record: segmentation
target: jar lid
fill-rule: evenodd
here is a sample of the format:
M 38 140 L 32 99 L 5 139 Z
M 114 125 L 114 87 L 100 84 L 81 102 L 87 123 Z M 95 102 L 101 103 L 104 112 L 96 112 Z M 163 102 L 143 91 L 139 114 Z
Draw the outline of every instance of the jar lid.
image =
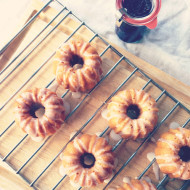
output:
M 122 19 L 128 23 L 130 23 L 134 25 L 142 25 L 140 26 L 144 25 L 148 27 L 150 29 L 154 29 L 157 25 L 157 16 L 160 10 L 161 6 L 161 0 L 152 0 L 154 1 L 154 5 L 152 10 L 149 15 L 148 15 L 144 17 L 137 18 L 133 17 L 130 17 L 127 13 L 126 9 L 123 7 L 122 2 L 124 0 L 116 0 L 116 7 L 122 15 Z

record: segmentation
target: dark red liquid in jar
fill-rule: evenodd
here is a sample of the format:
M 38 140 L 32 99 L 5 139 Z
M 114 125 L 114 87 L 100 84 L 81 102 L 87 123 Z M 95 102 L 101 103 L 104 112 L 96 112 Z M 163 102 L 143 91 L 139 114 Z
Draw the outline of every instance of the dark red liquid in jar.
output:
M 139 42 L 144 36 L 147 31 L 148 33 L 148 30 L 146 26 L 134 26 L 123 22 L 120 26 L 119 28 L 116 24 L 116 26 L 115 31 L 118 36 L 122 41 L 130 43 L 137 42 Z
M 128 23 L 124 20 L 123 20 L 122 24 L 119 26 L 116 25 L 116 33 L 120 39 L 126 42 L 132 43 L 133 42 L 137 42 L 141 40 L 145 34 L 149 30 L 146 26 L 142 25 L 135 25 Z M 126 9 L 127 15 L 128 16 L 135 19 L 136 18 L 142 18 L 147 16 L 151 13 L 152 9 L 152 0 L 122 0 L 122 7 Z
M 149 15 L 150 11 L 151 13 L 152 5 L 151 0 L 123 0 L 122 3 L 123 8 L 126 8 L 127 10 L 127 14 L 132 17 L 137 17 L 137 18 L 141 17 L 145 17 L 145 16 Z

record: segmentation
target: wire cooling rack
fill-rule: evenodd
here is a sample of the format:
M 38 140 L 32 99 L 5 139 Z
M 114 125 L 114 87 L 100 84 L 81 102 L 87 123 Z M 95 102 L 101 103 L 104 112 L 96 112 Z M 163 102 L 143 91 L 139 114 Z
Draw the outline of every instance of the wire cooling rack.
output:
M 54 3 L 59 6 L 60 10 L 35 36 L 22 50 L 17 53 L 15 57 L 0 71 L 0 82 L 1 86 L 16 72 L 22 64 L 26 63 L 31 55 L 35 53 L 36 48 L 41 45 L 44 41 L 48 41 L 48 37 L 54 33 L 68 17 L 74 18 L 79 24 L 76 28 L 72 30 L 64 41 L 65 43 L 67 41 L 78 33 L 82 27 L 84 27 L 93 34 L 89 40 L 90 43 L 96 40 L 104 44 L 104 48 L 100 55 L 103 58 L 109 51 L 113 54 L 117 55 L 118 59 L 111 67 L 104 71 L 104 76 L 96 86 L 81 98 L 79 102 L 77 102 L 66 118 L 65 123 L 70 121 L 73 115 L 77 117 L 78 111 L 86 105 L 91 97 L 93 97 L 96 93 L 97 89 L 104 90 L 104 84 L 106 80 L 110 81 L 110 76 L 115 75 L 117 70 L 120 65 L 125 65 L 125 68 L 128 68 L 128 76 L 120 75 L 122 80 L 118 83 L 114 83 L 114 78 L 112 81 L 115 85 L 115 89 L 100 103 L 86 119 L 84 123 L 80 125 L 73 137 L 62 145 L 61 149 L 52 157 L 49 160 L 41 171 L 34 175 L 32 179 L 29 177 L 34 171 L 30 165 L 37 161 L 39 154 L 43 154 L 43 152 L 47 151 L 47 145 L 53 137 L 48 137 L 45 141 L 40 144 L 34 145 L 35 149 L 26 160 L 20 163 L 19 167 L 14 167 L 14 161 L 17 159 L 15 155 L 19 154 L 19 148 L 23 143 L 27 148 L 28 138 L 28 134 L 24 135 L 18 142 L 15 140 L 14 146 L 10 148 L 8 152 L 3 152 L 0 150 L 1 157 L 3 161 L 10 165 L 17 175 L 21 176 L 29 185 L 35 189 L 68 189 L 62 187 L 68 180 L 67 174 L 62 177 L 53 178 L 51 184 L 48 184 L 48 188 L 40 185 L 45 179 L 49 170 L 53 170 L 54 167 L 57 173 L 58 169 L 57 163 L 59 159 L 58 157 L 68 144 L 70 142 L 79 134 L 89 128 L 91 123 L 94 124 L 99 117 L 101 112 L 105 107 L 111 98 L 120 90 L 141 82 L 138 78 L 143 78 L 143 84 L 140 88 L 151 92 L 151 88 L 155 88 L 157 93 L 154 93 L 156 101 L 162 108 L 162 103 L 166 99 L 166 104 L 170 101 L 172 106 L 168 106 L 167 110 L 160 115 L 160 120 L 151 133 L 144 139 L 134 145 L 135 149 L 128 156 L 123 158 L 121 163 L 118 166 L 113 176 L 107 184 L 103 184 L 99 189 L 105 189 L 113 186 L 113 184 L 119 185 L 118 180 L 119 176 L 127 173 L 130 177 L 130 169 L 137 158 L 139 153 L 141 154 L 144 147 L 146 147 L 152 137 L 157 134 L 160 135 L 160 130 L 161 126 L 168 125 L 167 120 L 172 121 L 176 121 L 175 117 L 179 117 L 175 115 L 186 115 L 184 120 L 181 123 L 182 127 L 186 127 L 189 125 L 190 117 L 190 110 L 188 109 L 174 97 L 148 76 L 104 39 L 90 28 L 74 14 L 57 0 L 51 0 L 41 8 L 7 44 L 0 52 L 1 56 L 21 34 L 30 27 L 47 8 L 50 5 Z M 40 72 L 45 70 L 45 66 L 55 53 L 55 51 L 50 55 L 48 55 L 46 60 L 42 62 L 30 76 L 10 95 L 5 99 L 0 108 L 1 113 L 5 110 L 9 109 L 9 105 L 20 91 L 26 87 L 28 88 L 28 84 L 35 78 L 40 79 Z M 155 185 L 159 188 L 172 189 L 172 186 L 166 186 L 170 183 L 180 183 L 178 189 L 183 190 L 187 189 L 189 187 L 190 181 L 185 181 L 185 182 L 169 179 L 168 175 L 162 175 L 162 179 L 158 181 L 154 180 Z M 8 125 L 3 126 L 0 135 L 0 140 L 6 137 L 14 127 L 16 121 L 12 120 Z M 150 171 L 155 161 L 155 157 L 146 167 L 142 169 L 137 178 L 140 179 L 145 175 L 153 176 Z M 113 145 L 113 151 L 116 152 L 128 141 L 121 139 Z M 109 126 L 106 126 L 99 136 L 104 136 L 110 132 Z M 62 98 L 68 96 L 70 92 L 68 90 L 60 92 Z M 48 84 L 43 87 L 49 88 L 54 83 L 55 79 L 53 77 Z M 56 19 L 63 14 L 63 16 L 60 21 L 53 25 Z M 29 175 L 27 172 L 23 172 L 28 165 L 29 169 Z M 35 41 L 42 35 L 41 39 L 35 45 Z M 26 54 L 24 54 L 29 47 L 32 47 Z M 82 189 L 82 187 L 78 187 L 77 189 Z M 48 27 L 50 29 L 47 33 Z M 9 146 L 7 143 L 5 146 Z M 19 61 L 15 64 L 18 59 Z

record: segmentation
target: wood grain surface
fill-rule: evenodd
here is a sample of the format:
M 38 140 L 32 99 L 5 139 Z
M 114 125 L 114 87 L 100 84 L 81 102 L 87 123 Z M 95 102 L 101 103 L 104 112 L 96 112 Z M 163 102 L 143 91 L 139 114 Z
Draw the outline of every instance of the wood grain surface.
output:
M 101 111 L 105 109 L 108 104 L 105 103 L 110 96 L 126 78 L 130 76 L 135 69 L 124 60 L 115 68 L 88 97 L 85 92 L 80 99 L 73 98 L 70 92 L 62 99 L 71 105 L 71 111 L 85 98 L 83 102 L 67 121 L 63 125 L 61 129 L 49 139 L 45 142 L 34 142 L 27 136 L 21 143 L 20 141 L 25 135 L 15 123 L 3 134 L 2 133 L 14 120 L 14 115 L 13 111 L 15 98 L 24 90 L 34 87 L 45 87 L 54 79 L 53 70 L 50 58 L 56 50 L 80 24 L 72 15 L 67 16 L 59 26 L 54 31 L 53 29 L 69 11 L 65 10 L 21 55 L 0 76 L 0 104 L 2 108 L 0 112 L 0 119 L 1 125 L 0 132 L 1 136 L 0 141 L 0 156 L 5 157 L 11 150 L 12 152 L 6 159 L 13 167 L 16 170 L 31 183 L 35 180 L 48 165 L 52 163 L 33 185 L 37 189 L 52 189 L 59 181 L 62 177 L 59 173 L 59 168 L 61 162 L 58 155 L 69 140 L 71 133 L 80 129 L 83 125 L 87 125 L 81 132 L 92 134 L 102 131 L 108 126 L 108 122 L 101 117 Z M 190 109 L 190 87 L 184 84 L 128 52 L 111 44 L 128 59 L 142 70 L 160 85 Z M 14 41 L 12 45 L 1 56 L 1 70 L 7 66 L 15 56 L 19 54 L 25 47 L 51 20 L 57 14 L 57 10 L 49 7 L 43 12 L 42 12 L 32 25 Z M 190 118 L 190 114 L 179 105 L 174 111 L 163 123 L 165 117 L 176 104 L 171 98 L 165 94 L 158 100 L 159 114 L 159 119 L 158 123 L 163 122 L 159 128 L 153 136 L 156 141 L 163 132 L 168 130 L 169 126 L 172 122 L 178 122 L 181 126 Z M 147 141 L 139 150 L 136 155 L 109 186 L 112 187 L 121 184 L 124 176 L 137 177 L 143 172 L 150 162 L 147 158 L 147 153 L 154 152 L 155 146 L 155 141 Z M 133 141 L 129 140 L 124 140 L 115 152 L 119 162 L 115 170 L 116 173 L 141 144 L 142 140 Z M 1 163 L 0 174 L 6 181 L 0 180 L 0 186 L 9 189 L 9 185 L 15 184 L 15 189 L 30 189 L 30 187 L 17 175 L 6 167 L 4 163 Z M 103 76 L 120 60 L 120 56 L 114 52 L 112 48 L 110 48 L 102 55 L 103 67 Z M 120 90 L 133 88 L 140 89 L 147 83 L 148 79 L 139 72 L 137 70 L 134 75 L 126 82 Z M 71 38 L 79 37 L 88 42 L 95 34 L 83 25 Z M 107 46 L 100 38 L 96 37 L 92 40 L 91 45 L 95 47 L 100 55 L 107 47 Z M 162 92 L 161 90 L 151 83 L 144 90 L 151 94 L 153 98 L 157 99 Z M 168 180 L 165 188 L 169 190 L 179 189 L 184 182 L 180 180 Z M 26 11 L 24 18 L 27 20 L 43 5 L 35 0 L 32 8 Z M 67 176 L 56 189 L 77 189 L 70 185 L 69 179 Z M 145 175 L 150 177 L 155 186 L 160 182 L 156 179 L 152 165 Z M 59 86 L 57 93 L 60 97 L 67 91 Z M 101 189 L 106 185 L 105 183 L 93 189 Z M 117 142 L 110 140 L 110 144 L 114 146 Z M 109 136 L 110 130 L 104 135 Z M 164 175 L 160 173 L 160 180 Z M 37 151 L 40 146 L 42 146 L 41 150 Z M 37 45 L 38 46 L 34 51 L 33 48 Z M 189 122 L 186 127 L 190 128 Z M 46 39 L 45 36 L 51 32 Z M 90 123 L 86 123 L 91 118 Z M 102 108 L 96 113 L 97 109 Z M 18 146 L 15 145 L 20 142 Z

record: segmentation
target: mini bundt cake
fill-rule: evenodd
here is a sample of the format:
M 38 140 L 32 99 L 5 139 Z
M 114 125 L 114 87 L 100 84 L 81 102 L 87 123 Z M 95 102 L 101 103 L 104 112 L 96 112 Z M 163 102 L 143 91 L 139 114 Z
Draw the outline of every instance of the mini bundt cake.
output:
M 151 182 L 148 182 L 145 180 L 129 179 L 129 180 L 122 185 L 122 186 L 117 188 L 117 190 L 156 190 L 155 184 L 154 186 Z
M 146 94 L 143 90 L 139 90 L 132 89 L 128 90 L 121 91 L 111 99 L 111 101 L 108 105 L 107 120 L 108 118 L 109 125 L 113 130 L 123 138 L 132 138 L 130 139 L 144 138 L 148 133 L 152 131 L 157 122 L 158 116 L 157 111 L 158 113 L 158 108 L 157 108 L 155 100 L 147 93 Z
M 75 138 L 73 141 L 69 143 L 64 151 L 60 156 L 60 157 L 62 161 L 62 165 L 65 173 L 69 176 L 71 181 L 74 183 L 84 187 L 90 187 L 95 186 L 101 183 L 112 175 L 112 172 L 114 168 L 114 156 L 112 150 L 112 148 L 108 143 L 103 137 L 99 137 L 95 135 L 84 134 Z
M 190 130 L 179 127 L 179 128 L 175 129 L 171 129 L 167 132 L 161 135 L 161 138 L 158 140 L 156 149 L 155 150 L 156 159 L 161 171 L 164 173 L 169 175 L 169 177 L 173 178 L 177 178 L 185 180 L 189 180 L 190 178 Z
M 76 39 L 78 40 L 72 40 L 66 43 L 60 48 L 57 50 L 55 55 L 53 59 L 54 71 L 55 76 L 56 74 L 56 79 L 58 83 L 64 87 L 66 89 L 68 89 L 73 92 L 84 92 L 91 89 L 100 81 L 101 77 L 102 71 L 101 67 L 102 63 L 101 59 L 97 52 L 95 48 L 90 45 L 90 43 L 87 43 L 80 39 Z
M 41 88 L 33 88 L 35 89 L 28 90 L 20 94 L 18 98 L 16 100 L 15 115 L 15 119 L 17 123 L 21 128 L 22 130 L 30 135 L 32 139 L 36 141 L 40 141 L 42 140 L 47 136 L 54 134 L 61 126 L 65 118 L 65 112 L 63 102 L 61 98 L 56 95 L 57 94 L 45 88 L 39 89 Z M 45 109 L 44 110 L 44 114 L 40 116 L 41 117 L 36 116 L 36 111 L 40 109 L 41 108 Z

